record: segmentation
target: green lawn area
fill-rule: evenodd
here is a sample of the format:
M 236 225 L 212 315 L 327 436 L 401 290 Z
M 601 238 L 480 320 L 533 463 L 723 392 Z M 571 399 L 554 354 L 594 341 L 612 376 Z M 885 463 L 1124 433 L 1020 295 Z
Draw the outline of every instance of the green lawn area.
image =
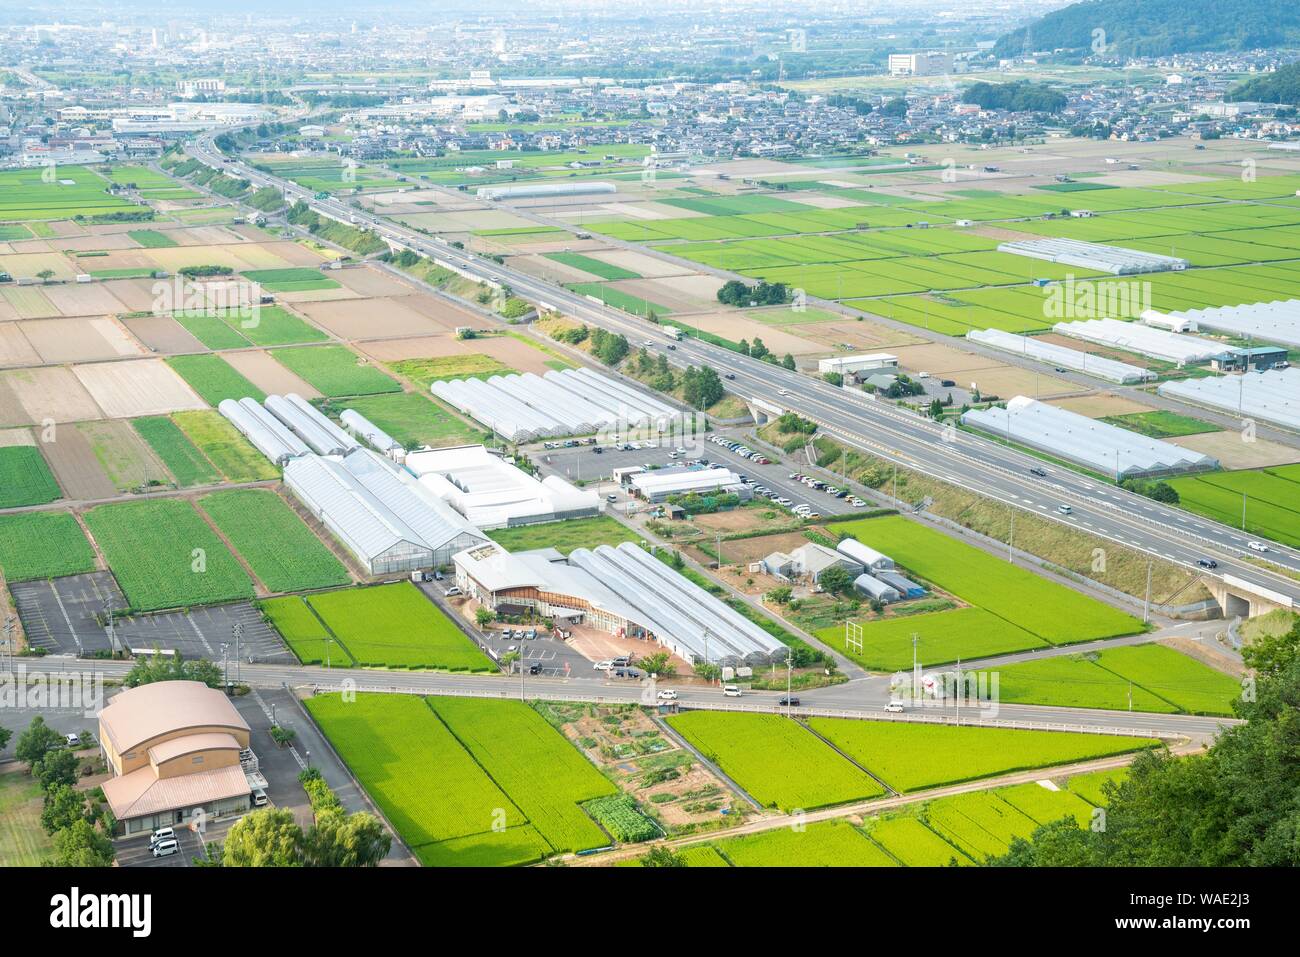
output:
M 862 630 L 862 651 L 847 647 L 843 622 L 814 632 L 818 638 L 866 668 L 888 671 L 910 668 L 912 661 L 912 634 L 919 637 L 918 651 L 927 667 L 948 664 L 960 658 L 970 660 L 1049 646 L 1046 641 L 981 608 L 969 607 L 879 620 L 860 620 Z
M 280 363 L 310 383 L 326 396 L 352 396 L 403 391 L 400 384 L 344 346 L 326 345 L 315 347 L 281 348 L 270 352 Z
M 86 512 L 84 518 L 133 610 L 144 611 L 183 607 L 252 598 L 254 586 L 242 567 L 189 502 L 176 499 L 159 499 L 100 506 Z
M 1142 632 L 1144 626 L 1140 620 L 1089 597 L 973 547 L 897 515 L 831 525 L 833 532 L 845 532 L 894 559 L 901 567 L 970 603 L 1055 645 Z
M 175 413 L 171 418 L 185 435 L 230 482 L 239 483 L 279 478 L 279 470 L 254 448 L 227 420 L 214 410 L 194 410 Z
M 246 278 L 260 284 L 264 290 L 275 292 L 293 292 L 339 288 L 340 283 L 326 276 L 318 269 L 303 267 L 286 268 L 255 270 L 246 271 L 242 275 Z
M 214 407 L 227 398 L 237 400 L 249 396 L 260 402 L 266 398 L 266 394 L 219 356 L 201 354 L 169 357 L 165 360 L 199 395 L 205 402 Z
M 371 587 L 346 589 L 309 596 L 309 602 L 352 658 L 362 666 L 480 672 L 496 672 L 495 666 L 459 628 L 408 581 Z
M 553 547 L 566 555 L 575 548 L 583 547 L 592 548 L 602 544 L 615 545 L 625 541 L 639 541 L 641 536 L 612 518 L 603 515 L 589 518 L 573 519 L 565 521 L 490 530 L 487 535 L 511 552 Z
M 289 592 L 347 584 L 351 580 L 343 565 L 281 497 L 270 489 L 234 489 L 210 494 L 200 499 L 200 505 L 244 559 L 260 581 L 272 592 Z
M 828 718 L 810 718 L 809 727 L 894 789 L 903 793 L 1027 769 L 1072 763 L 1156 746 L 1156 739 L 1075 733 L 852 720 Z
M 0 446 L 0 509 L 44 504 L 63 497 L 60 488 L 38 448 L 31 445 Z
M 1261 469 L 1208 473 L 1201 476 L 1176 478 L 1168 480 L 1179 494 L 1181 507 L 1221 522 L 1233 528 L 1242 528 L 1245 511 L 1245 532 L 1295 547 L 1300 547 L 1300 465 L 1287 465 Z
M 884 789 L 872 778 L 802 726 L 783 717 L 773 715 L 694 711 L 668 717 L 668 723 L 763 805 L 789 812 L 799 809 L 812 809 L 883 795 Z
M 420 394 L 403 392 L 388 394 L 354 397 L 339 405 L 355 410 L 408 449 L 426 445 L 433 448 L 483 442 L 485 431 L 464 421 L 435 399 Z
M 162 461 L 181 487 L 219 483 L 222 477 L 214 465 L 206 458 L 173 420 L 165 416 L 155 416 L 131 420 L 136 431 Z
M 53 843 L 42 827 L 40 821 L 43 804 L 43 791 L 38 781 L 18 769 L 0 772 L 0 867 L 39 867 L 42 861 L 53 854 Z
M 1134 413 L 1101 418 L 1101 421 L 1147 436 L 1158 439 L 1221 431 L 1218 427 L 1198 419 L 1163 410 Z
M 775 829 L 719 841 L 716 845 L 719 851 L 737 867 L 881 867 L 898 866 L 895 862 L 857 828 L 847 821 L 831 820 L 808 824 L 801 832 L 788 828 Z
M 0 567 L 6 579 L 12 582 L 57 577 L 95 570 L 95 554 L 71 512 L 43 511 L 0 515 Z
M 517 371 L 492 357 L 481 353 L 466 354 L 427 358 L 397 360 L 385 363 L 392 371 L 407 378 L 426 392 L 433 381 L 470 377 L 485 378 L 495 375 L 506 375 Z

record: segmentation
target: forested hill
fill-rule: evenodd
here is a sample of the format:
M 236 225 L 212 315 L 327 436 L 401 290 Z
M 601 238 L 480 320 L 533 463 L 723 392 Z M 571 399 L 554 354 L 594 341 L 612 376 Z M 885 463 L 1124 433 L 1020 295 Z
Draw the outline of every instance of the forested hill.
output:
M 1037 51 L 1068 49 L 1092 55 L 1098 29 L 1103 30 L 1106 55 L 1118 59 L 1136 56 L 1156 56 L 1189 51 L 1242 50 L 1266 47 L 1300 46 L 1300 4 L 1293 0 L 1092 0 L 1063 8 L 1000 38 L 994 50 L 999 57 L 1014 57 Z
M 1252 77 L 1232 87 L 1228 95 L 1229 101 L 1256 101 L 1281 104 L 1300 105 L 1300 61 L 1278 69 L 1274 72 Z

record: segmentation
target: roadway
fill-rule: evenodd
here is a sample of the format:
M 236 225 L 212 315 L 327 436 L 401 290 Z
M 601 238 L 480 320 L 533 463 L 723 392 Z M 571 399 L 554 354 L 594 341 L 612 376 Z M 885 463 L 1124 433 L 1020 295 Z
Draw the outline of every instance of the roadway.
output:
M 388 242 L 437 259 L 490 284 L 508 284 L 526 300 L 546 304 L 575 319 L 625 335 L 634 348 L 645 342 L 680 365 L 710 366 L 735 378 L 727 388 L 751 403 L 798 413 L 819 424 L 825 433 L 847 445 L 968 491 L 1195 570 L 1198 560 L 1211 555 L 1219 564 L 1218 575 L 1229 574 L 1251 585 L 1300 603 L 1300 581 L 1250 562 L 1249 537 L 1236 529 L 1134 494 L 1063 467 L 1051 467 L 1046 478 L 1032 478 L 1030 468 L 1043 466 L 1040 459 L 989 438 L 948 428 L 910 410 L 691 338 L 676 342 L 659 327 L 548 282 L 482 258 L 335 199 L 315 200 L 313 191 L 225 157 L 213 146 L 210 133 L 188 147 L 195 158 L 264 186 L 280 189 L 288 201 L 304 200 L 321 215 L 374 231 Z M 1300 551 L 1270 544 L 1269 561 L 1300 576 Z M 1072 509 L 1068 515 L 1057 510 L 1065 504 Z

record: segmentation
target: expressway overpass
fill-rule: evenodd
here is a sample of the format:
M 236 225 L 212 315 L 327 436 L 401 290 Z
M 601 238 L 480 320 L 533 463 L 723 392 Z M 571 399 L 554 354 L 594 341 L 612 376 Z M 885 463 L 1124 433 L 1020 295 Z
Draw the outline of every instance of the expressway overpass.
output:
M 396 249 L 408 249 L 450 265 L 458 272 L 492 284 L 508 283 L 522 298 L 548 303 L 571 318 L 627 336 L 630 343 L 666 350 L 670 343 L 676 348 L 669 356 L 678 364 L 707 365 L 734 378 L 727 388 L 751 404 L 795 412 L 817 423 L 828 435 L 849 446 L 980 495 L 1180 565 L 1196 570 L 1200 559 L 1213 558 L 1219 566 L 1209 577 L 1216 593 L 1237 596 L 1251 611 L 1300 606 L 1300 551 L 1271 544 L 1268 560 L 1285 571 L 1276 571 L 1251 561 L 1250 537 L 1236 529 L 1151 500 L 1062 467 L 1053 468 L 1046 478 L 1035 478 L 1028 470 L 1042 463 L 1034 457 L 984 437 L 950 429 L 914 412 L 690 337 L 676 342 L 655 325 L 556 285 L 477 256 L 333 198 L 316 200 L 311 190 L 222 156 L 209 132 L 187 147 L 194 158 L 248 180 L 256 186 L 277 188 L 290 202 L 302 200 L 321 216 L 374 231 Z M 1068 504 L 1069 514 L 1057 511 Z

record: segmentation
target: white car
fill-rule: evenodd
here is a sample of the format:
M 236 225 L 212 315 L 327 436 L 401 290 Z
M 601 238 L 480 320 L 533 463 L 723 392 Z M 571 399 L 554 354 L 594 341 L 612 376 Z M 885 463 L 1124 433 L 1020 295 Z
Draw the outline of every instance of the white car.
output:
M 614 667 L 613 660 L 604 660 L 593 663 L 593 670 L 608 670 Z
M 790 391 L 786 389 L 782 389 L 778 391 L 778 395 L 783 396 L 787 396 L 792 395 Z
M 736 685 L 726 685 L 723 689 L 724 696 L 733 697 L 740 697 L 742 693 L 740 688 Z
M 670 689 L 659 691 L 657 696 L 659 700 L 669 701 L 678 699 L 678 695 L 677 691 Z
M 891 713 L 901 713 L 905 710 L 902 702 L 896 701 L 891 701 L 885 705 L 884 710 Z
M 1268 546 L 1261 542 L 1257 541 L 1249 541 L 1246 547 L 1258 552 L 1267 552 L 1270 550 Z

